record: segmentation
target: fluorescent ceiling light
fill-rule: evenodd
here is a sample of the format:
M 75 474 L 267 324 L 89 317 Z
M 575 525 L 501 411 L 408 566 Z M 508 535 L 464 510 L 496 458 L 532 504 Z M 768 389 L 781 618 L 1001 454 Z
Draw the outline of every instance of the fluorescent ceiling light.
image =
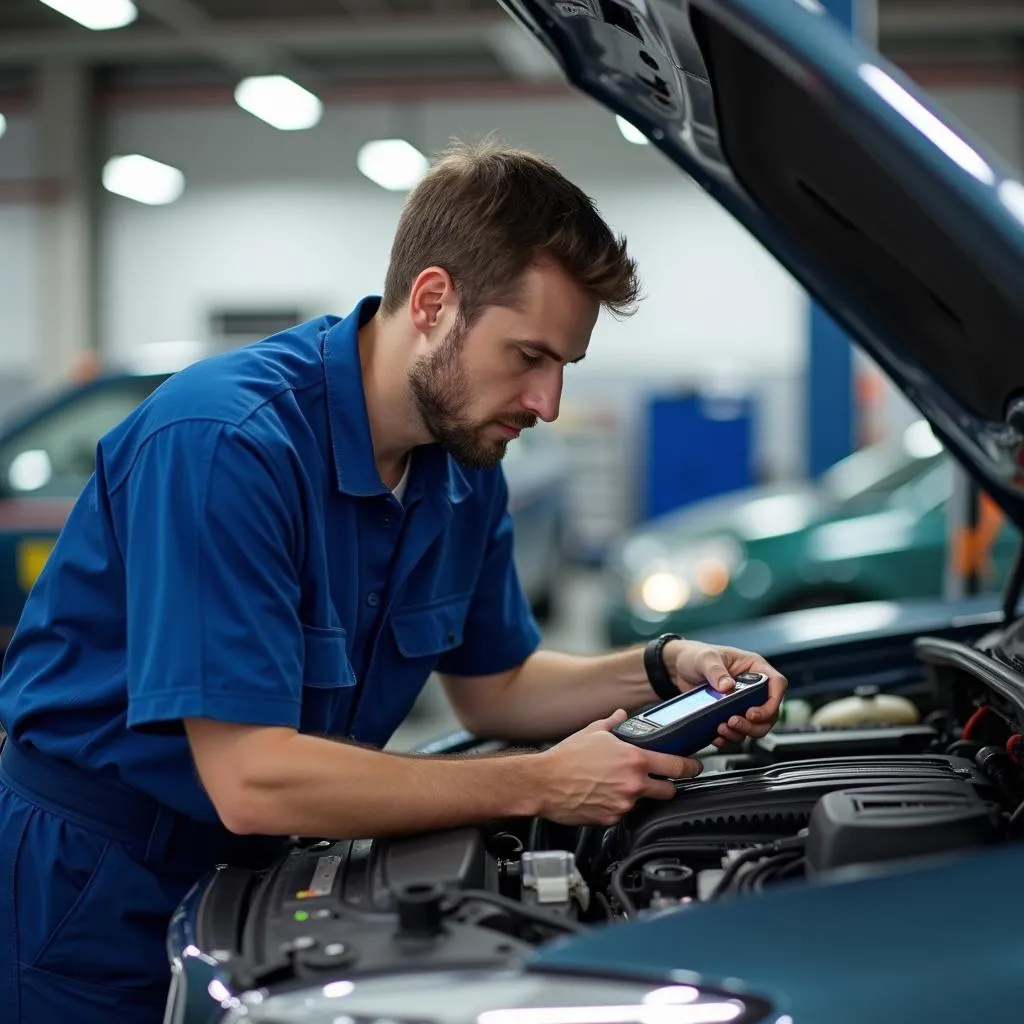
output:
M 138 12 L 132 0 L 40 0 L 47 6 L 86 27 L 93 30 L 107 30 L 125 27 L 136 20 Z
M 7 125 L 6 119 L 4 115 L 0 113 L 0 138 L 4 135 Z
M 616 115 L 616 122 L 621 133 L 624 138 L 631 143 L 638 145 L 645 145 L 650 142 L 645 135 L 637 128 L 628 121 L 619 115 Z
M 102 178 L 104 187 L 111 192 L 148 205 L 164 205 L 175 201 L 183 193 L 185 182 L 184 175 L 179 169 L 138 154 L 111 157 L 104 167 Z
M 246 77 L 237 85 L 234 95 L 237 104 L 243 109 L 280 130 L 303 130 L 315 126 L 321 119 L 323 106 L 318 97 L 287 77 L 280 75 Z
M 381 187 L 391 191 L 407 191 L 416 185 L 425 174 L 429 166 L 427 158 L 404 139 L 379 139 L 368 142 L 361 147 L 357 157 L 357 166 L 361 173 Z

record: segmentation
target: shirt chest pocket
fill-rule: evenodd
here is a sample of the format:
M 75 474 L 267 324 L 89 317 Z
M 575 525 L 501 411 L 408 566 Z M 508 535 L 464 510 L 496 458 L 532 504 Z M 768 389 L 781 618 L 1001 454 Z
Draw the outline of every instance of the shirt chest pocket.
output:
M 347 651 L 347 635 L 345 629 L 308 626 L 302 627 L 303 639 L 303 659 L 301 732 L 333 734 L 344 730 L 349 708 L 356 684 L 356 679 Z
M 468 609 L 468 598 L 458 598 L 432 605 L 400 610 L 393 615 L 392 627 L 398 652 L 405 659 L 415 660 L 422 667 L 422 660 L 431 659 L 433 667 L 442 654 L 461 645 L 463 640 L 465 621 Z
M 443 654 L 462 645 L 469 598 L 458 598 L 423 606 L 400 609 L 392 614 L 390 622 L 391 643 L 385 649 L 389 653 L 378 661 L 372 681 L 372 692 L 360 701 L 357 723 L 359 738 L 369 743 L 384 744 L 405 718 Z

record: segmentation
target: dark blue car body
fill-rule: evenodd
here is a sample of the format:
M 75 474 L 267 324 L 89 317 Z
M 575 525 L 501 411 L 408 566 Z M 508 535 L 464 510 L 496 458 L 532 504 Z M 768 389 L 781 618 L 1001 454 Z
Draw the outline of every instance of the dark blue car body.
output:
M 814 0 L 506 0 L 507 11 L 548 48 L 577 87 L 634 125 L 754 234 L 808 289 L 921 410 L 949 450 L 1019 528 L 1024 521 L 1024 187 L 996 157 L 941 113 L 932 100 L 872 50 L 849 39 Z M 669 909 L 539 946 L 511 970 L 596 978 L 627 977 L 718 992 L 718 1002 L 655 1014 L 648 1001 L 623 1011 L 589 1004 L 587 983 L 577 981 L 582 1009 L 537 1011 L 536 1004 L 494 1001 L 508 1012 L 492 1021 L 771 1021 L 777 1024 L 851 1024 L 916 1021 L 938 1024 L 1017 1019 L 1024 944 L 1019 918 L 1024 849 L 1018 840 L 987 849 L 854 867 L 749 893 Z M 959 605 L 864 605 L 792 614 L 750 628 L 721 631 L 714 639 L 760 651 L 789 677 L 792 695 L 820 699 L 867 684 L 910 697 L 933 684 L 926 667 L 958 665 L 990 689 L 990 702 L 1024 731 L 1024 663 L 1015 622 L 1020 573 L 1004 607 L 990 599 Z M 179 1008 L 198 997 L 197 1021 L 239 1009 L 230 970 L 197 946 L 203 890 L 198 888 L 175 922 L 171 943 Z M 293 981 L 283 999 L 297 1016 L 279 1016 L 253 1002 L 245 1009 L 252 1021 L 297 1020 L 305 988 Z M 458 733 L 426 749 L 431 753 L 485 748 Z M 395 1019 L 471 1020 L 424 1005 Z M 399 987 L 415 956 L 394 954 L 393 979 Z M 359 946 L 359 928 L 351 922 L 338 936 Z M 335 989 L 337 1013 L 346 1014 L 348 989 Z M 212 1008 L 203 993 L 212 984 L 223 1000 Z M 684 805 L 702 782 L 680 785 Z

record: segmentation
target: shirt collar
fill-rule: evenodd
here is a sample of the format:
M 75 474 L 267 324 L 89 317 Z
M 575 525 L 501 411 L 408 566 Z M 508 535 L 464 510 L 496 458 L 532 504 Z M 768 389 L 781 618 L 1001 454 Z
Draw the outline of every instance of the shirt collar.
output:
M 367 296 L 360 301 L 348 316 L 328 327 L 323 338 L 323 355 L 330 435 L 338 489 L 347 495 L 361 497 L 387 494 L 388 490 L 380 478 L 373 452 L 358 347 L 358 330 L 376 313 L 381 301 L 379 296 Z M 471 493 L 472 487 L 461 466 L 440 445 L 430 444 L 416 450 L 407 494 L 409 498 L 441 490 L 452 504 L 457 504 Z

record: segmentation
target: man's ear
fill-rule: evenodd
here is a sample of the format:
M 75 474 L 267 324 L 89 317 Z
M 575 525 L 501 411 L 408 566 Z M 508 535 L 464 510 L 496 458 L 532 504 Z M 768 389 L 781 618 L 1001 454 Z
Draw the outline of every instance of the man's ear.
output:
M 440 325 L 447 334 L 446 322 L 454 317 L 457 307 L 457 300 L 454 285 L 450 276 L 443 268 L 432 266 L 421 271 L 414 280 L 410 289 L 408 304 L 409 313 L 413 326 L 421 334 L 431 338 Z

